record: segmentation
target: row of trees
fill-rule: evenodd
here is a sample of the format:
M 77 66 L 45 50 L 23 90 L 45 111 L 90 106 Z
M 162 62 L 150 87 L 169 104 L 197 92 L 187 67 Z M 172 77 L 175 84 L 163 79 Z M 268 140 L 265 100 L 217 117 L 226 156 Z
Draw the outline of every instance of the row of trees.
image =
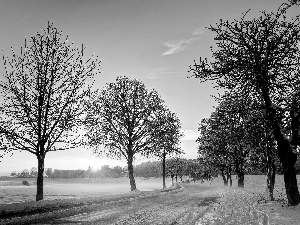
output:
M 111 168 L 107 165 L 103 166 L 102 165 L 101 169 L 96 170 L 92 170 L 92 169 L 93 168 L 89 167 L 85 174 L 85 177 L 88 178 L 100 178 L 109 177 L 116 178 L 124 176 L 127 174 L 127 169 L 119 166 L 115 166 L 114 168 Z
M 30 170 L 26 169 L 22 170 L 22 172 L 18 173 L 14 171 L 9 175 L 12 177 L 37 177 L 37 169 L 36 167 L 32 167 Z
M 239 185 L 243 187 L 243 175 L 246 169 L 251 168 L 251 163 L 255 162 L 256 166 L 264 166 L 268 173 L 268 186 L 271 193 L 275 180 L 275 169 L 279 161 L 282 168 L 288 201 L 290 205 L 297 205 L 300 201 L 300 197 L 297 184 L 295 165 L 298 153 L 300 120 L 300 97 L 299 93 L 300 83 L 300 53 L 299 49 L 300 31 L 299 15 L 291 19 L 287 13 L 298 1 L 292 1 L 284 4 L 275 12 L 268 13 L 263 11 L 260 17 L 249 19 L 246 12 L 240 20 L 228 21 L 221 21 L 214 26 L 208 28 L 216 34 L 216 41 L 217 49 L 212 51 L 213 61 L 209 62 L 204 58 L 190 66 L 190 71 L 195 78 L 202 82 L 213 81 L 219 89 L 226 93 L 219 98 L 220 104 L 210 118 L 203 121 L 200 126 L 201 135 L 198 140 L 200 157 L 204 158 L 210 164 L 216 165 L 230 175 L 232 165 L 239 177 Z
M 111 168 L 107 165 L 101 167 L 101 169 L 95 170 L 93 170 L 91 166 L 86 170 L 87 171 L 78 169 L 76 170 L 62 170 L 49 168 L 45 169 L 44 176 L 52 179 L 59 178 L 98 178 L 111 177 L 115 178 L 126 175 L 126 168 L 121 168 L 123 167 L 118 166 Z M 33 167 L 29 170 L 25 169 L 20 172 L 21 173 L 16 173 L 15 171 L 10 174 L 11 177 L 26 178 L 35 178 L 38 176 L 38 172 L 36 167 Z
M 139 156 L 164 158 L 173 153 L 180 153 L 181 124 L 176 114 L 168 109 L 158 93 L 154 90 L 148 90 L 142 82 L 134 78 L 118 77 L 116 81 L 108 84 L 101 90 L 93 91 L 92 86 L 95 81 L 94 77 L 99 73 L 100 60 L 95 56 L 88 58 L 84 55 L 84 47 L 79 48 L 68 42 L 68 37 L 63 38 L 62 32 L 49 23 L 46 28 L 29 39 L 25 39 L 25 43 L 19 54 L 13 51 L 11 57 L 3 57 L 5 70 L 0 81 L 0 157 L 18 151 L 26 151 L 36 155 L 38 163 L 37 173 L 37 188 L 36 201 L 43 200 L 43 185 L 44 161 L 47 153 L 83 146 L 92 149 L 95 154 L 105 155 L 111 158 L 123 158 L 127 160 L 130 183 L 132 192 L 136 188 L 133 170 L 133 159 Z
M 86 103 L 87 115 L 85 119 L 86 139 L 85 145 L 93 149 L 95 154 L 104 155 L 118 159 L 125 158 L 127 162 L 129 178 L 132 191 L 136 189 L 136 185 L 134 175 L 133 161 L 135 156 L 150 157 L 157 157 L 165 159 L 168 154 L 180 154 L 180 139 L 182 135 L 180 122 L 177 116 L 168 109 L 159 95 L 154 89 L 148 91 L 143 83 L 137 79 L 125 77 L 118 77 L 115 83 L 109 83 L 100 91 L 94 92 Z
M 49 168 L 45 169 L 44 177 L 47 177 L 52 179 L 59 178 L 106 178 L 108 177 L 113 178 L 124 177 L 128 176 L 128 171 L 126 167 L 114 166 L 116 167 L 111 168 L 107 165 L 103 165 L 100 169 L 94 170 L 91 166 L 86 170 L 62 170 Z M 166 176 L 171 177 L 173 182 L 174 177 L 176 182 L 177 182 L 179 178 L 182 182 L 183 177 L 187 176 L 192 179 L 197 180 L 205 178 L 205 174 L 212 173 L 206 169 L 195 159 L 186 159 L 178 157 L 173 157 L 166 160 L 165 163 Z M 155 177 L 160 179 L 163 175 L 163 165 L 161 160 L 159 161 L 152 161 L 144 162 L 140 164 L 133 166 L 134 176 L 146 178 Z M 30 170 L 26 169 L 19 173 L 13 172 L 9 175 L 12 177 L 25 178 L 36 178 L 38 174 L 36 167 L 32 167 Z M 214 174 L 215 177 L 218 174 Z
M 177 182 L 179 178 L 181 182 L 184 176 L 190 177 L 192 179 L 197 180 L 202 179 L 206 179 L 206 174 L 210 173 L 212 172 L 207 170 L 195 159 L 190 159 L 188 160 L 183 158 L 177 157 L 173 157 L 166 160 L 165 166 L 165 170 L 166 176 L 172 177 L 172 183 L 174 183 L 174 177 L 176 182 Z M 134 170 L 136 176 L 147 178 L 152 177 L 163 177 L 163 166 L 162 161 L 148 161 L 135 166 Z M 214 174 L 215 177 L 218 174 Z M 162 184 L 165 185 L 165 183 Z
M 238 187 L 244 187 L 244 174 L 267 173 L 268 181 L 268 186 L 270 193 L 271 199 L 273 199 L 273 192 L 275 181 L 275 174 L 282 171 L 281 165 L 279 159 L 275 153 L 275 149 L 276 143 L 269 130 L 266 129 L 265 120 L 259 106 L 255 106 L 246 99 L 239 99 L 237 96 L 234 100 L 228 96 L 223 96 L 222 100 L 219 105 L 209 118 L 202 120 L 199 129 L 201 134 L 197 141 L 199 145 L 198 150 L 199 156 L 205 164 L 219 170 L 226 185 L 229 179 L 231 182 L 231 175 L 233 171 L 238 176 Z
M 18 173 L 15 171 L 13 171 L 10 175 L 11 177 L 26 178 L 34 177 L 35 179 L 38 175 L 38 171 L 36 167 L 33 167 L 29 170 L 27 169 L 23 169 L 22 172 Z M 46 168 L 43 175 L 45 177 L 49 177 L 53 173 L 53 169 L 51 168 Z

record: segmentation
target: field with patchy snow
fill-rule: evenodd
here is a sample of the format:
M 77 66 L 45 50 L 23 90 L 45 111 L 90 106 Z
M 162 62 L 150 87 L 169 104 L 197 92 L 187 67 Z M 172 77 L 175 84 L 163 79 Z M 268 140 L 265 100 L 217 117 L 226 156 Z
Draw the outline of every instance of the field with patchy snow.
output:
M 111 194 L 115 194 L 126 193 L 130 191 L 129 181 L 128 177 L 124 177 L 120 178 L 87 179 L 52 179 L 44 178 L 44 199 L 47 200 L 54 199 L 75 198 L 99 196 Z M 36 192 L 36 178 L 0 178 L 0 204 L 7 204 L 21 202 L 34 201 Z M 262 175 L 245 175 L 245 189 L 250 192 L 255 193 L 264 193 L 266 189 L 266 176 Z M 162 178 L 152 178 L 145 180 L 137 176 L 136 180 L 137 188 L 140 190 L 153 190 L 162 188 Z M 277 175 L 274 194 L 278 197 L 285 197 L 285 189 L 282 175 Z M 222 186 L 222 180 L 220 176 L 212 181 L 212 186 Z M 21 185 L 23 180 L 29 181 L 30 186 Z M 236 187 L 238 183 L 234 175 L 233 178 L 233 186 Z M 171 179 L 167 178 L 166 182 L 169 187 L 171 183 Z M 298 185 L 300 188 L 300 176 L 298 176 Z M 209 182 L 205 182 L 207 185 Z
M 183 190 L 164 194 L 159 192 L 129 192 L 129 182 L 128 178 L 96 180 L 91 179 L 45 180 L 45 199 L 74 198 L 61 201 L 48 201 L 25 203 L 13 205 L 2 205 L 3 210 L 9 214 L 9 208 L 20 209 L 12 215 L 12 221 L 18 221 L 26 218 L 30 221 L 43 221 L 43 224 L 52 224 L 52 222 L 61 222 L 76 223 L 84 221 L 91 223 L 105 221 L 109 224 L 194 224 L 202 225 L 221 224 L 253 224 L 296 225 L 300 224 L 300 207 L 286 207 L 283 176 L 276 176 L 275 194 L 276 202 L 263 202 L 267 197 L 265 176 L 245 176 L 245 189 L 236 188 L 237 180 L 233 180 L 233 188 L 224 188 L 220 177 L 211 182 L 183 184 Z M 1 181 L 1 198 L 7 200 L 22 201 L 21 196 L 27 201 L 34 200 L 35 192 L 34 180 L 29 180 L 31 187 L 19 185 L 22 179 L 15 180 Z M 153 178 L 146 180 L 137 177 L 136 181 L 138 189 L 161 189 L 161 179 Z M 120 195 L 108 196 L 117 193 L 129 193 Z M 8 195 L 3 194 L 2 190 L 6 190 Z M 8 215 L 6 221 L 10 220 Z M 44 222 L 47 217 L 47 223 Z
M 92 179 L 52 179 L 44 178 L 44 199 L 47 200 L 55 199 L 74 198 L 100 196 L 104 195 L 126 193 L 130 191 L 129 177 L 124 177 L 120 178 L 114 178 Z M 0 177 L 0 205 L 20 202 L 35 201 L 36 189 L 36 178 L 8 178 Z M 137 188 L 140 190 L 153 190 L 162 188 L 162 179 L 156 178 L 152 178 L 145 180 L 142 178 L 137 177 L 136 180 Z M 22 185 L 22 180 L 27 180 L 30 185 L 28 186 Z M 167 178 L 166 182 L 170 185 L 171 180 Z

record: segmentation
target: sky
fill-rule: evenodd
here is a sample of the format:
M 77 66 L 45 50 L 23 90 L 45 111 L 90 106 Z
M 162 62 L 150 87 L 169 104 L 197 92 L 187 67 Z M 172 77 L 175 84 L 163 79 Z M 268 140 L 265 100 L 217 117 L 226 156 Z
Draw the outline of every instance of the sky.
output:
M 47 26 L 49 20 L 60 30 L 79 46 L 83 44 L 88 47 L 84 55 L 88 57 L 95 53 L 102 60 L 100 72 L 96 77 L 95 88 L 101 89 L 107 83 L 115 81 L 116 77 L 122 75 L 134 77 L 144 82 L 148 89 L 155 88 L 170 109 L 177 114 L 181 122 L 185 136 L 182 141 L 182 147 L 185 153 L 184 158 L 197 158 L 197 145 L 195 141 L 199 134 L 197 129 L 202 119 L 210 116 L 216 104 L 211 95 L 218 94 L 211 83 L 200 83 L 194 78 L 188 78 L 191 74 L 187 72 L 191 64 L 200 57 L 211 58 L 210 46 L 215 47 L 214 34 L 205 27 L 218 23 L 220 19 L 227 20 L 240 19 L 243 13 L 250 9 L 250 17 L 259 15 L 260 10 L 272 11 L 277 9 L 284 0 L 132 0 L 38 0 L 0 0 L 0 47 L 5 55 L 11 55 L 11 46 L 17 53 L 24 44 L 25 37 L 29 38 Z M 94 156 L 90 149 L 77 149 L 47 153 L 45 161 L 45 168 L 64 169 L 86 169 L 90 166 L 96 169 L 104 165 L 117 166 L 126 166 L 126 160 L 115 160 Z M 27 152 L 17 152 L 11 157 L 7 156 L 0 164 L 0 175 L 38 166 L 36 156 Z M 0 69 L 3 73 L 3 64 L 1 60 Z M 139 163 L 141 159 L 134 162 Z

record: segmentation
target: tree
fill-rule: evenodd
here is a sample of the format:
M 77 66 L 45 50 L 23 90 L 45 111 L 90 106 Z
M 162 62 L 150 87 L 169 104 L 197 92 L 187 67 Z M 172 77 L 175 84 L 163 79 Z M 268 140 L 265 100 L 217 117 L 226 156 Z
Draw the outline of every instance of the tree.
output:
M 172 186 L 174 186 L 174 177 L 176 174 L 176 163 L 174 158 L 171 158 L 167 160 L 166 163 L 166 171 L 167 175 L 171 177 L 172 181 Z
M 43 184 L 44 162 L 46 153 L 56 151 L 68 149 L 76 146 L 80 132 L 77 132 L 83 112 L 82 102 L 86 97 L 89 91 L 94 74 L 96 73 L 99 62 L 98 58 L 89 58 L 84 64 L 83 57 L 84 48 L 75 47 L 73 43 L 68 43 L 68 36 L 64 41 L 60 31 L 51 24 L 48 24 L 47 28 L 33 36 L 28 40 L 25 39 L 25 47 L 21 48 L 21 52 L 18 56 L 12 49 L 12 57 L 3 57 L 5 72 L 0 83 L 1 96 L 4 100 L 0 106 L 0 133 L 4 134 L 6 139 L 9 143 L 3 153 L 10 151 L 27 151 L 37 156 L 38 164 L 37 188 L 36 201 L 43 200 Z
M 17 175 L 16 171 L 14 171 L 9 175 L 12 177 L 16 177 Z
M 147 161 L 149 162 L 144 162 L 136 166 L 135 166 L 134 170 L 137 177 L 138 176 L 146 178 L 146 179 L 152 177 L 160 177 L 162 172 L 161 167 L 159 162 L 155 161 Z
M 217 167 L 221 172 L 225 185 L 228 184 L 228 180 L 225 174 L 225 170 L 229 179 L 231 175 L 231 168 L 234 167 L 238 178 L 238 187 L 244 187 L 244 177 L 247 160 L 251 151 L 251 146 L 255 140 L 254 135 L 248 127 L 252 125 L 250 115 L 243 108 L 249 105 L 240 99 L 234 97 L 234 101 L 227 95 L 225 95 L 223 100 L 212 114 L 210 119 L 204 121 L 200 127 L 201 135 L 197 141 L 199 144 L 199 154 L 204 158 L 207 165 Z
M 113 169 L 113 177 L 119 178 L 117 177 L 119 177 L 124 173 L 124 169 L 123 168 L 119 166 L 115 166 Z
M 45 172 L 45 174 L 46 174 L 48 178 L 52 178 L 53 170 L 52 168 L 47 168 Z
M 36 167 L 32 167 L 30 171 L 30 176 L 35 177 L 37 176 L 38 172 Z
M 92 167 L 90 166 L 89 166 L 86 172 L 86 173 L 85 177 L 92 178 L 94 176 L 94 172 Z
M 220 104 L 208 119 L 203 119 L 199 127 L 200 135 L 197 141 L 199 144 L 199 156 L 209 167 L 213 167 L 220 171 L 224 181 L 224 185 L 228 186 L 228 177 L 231 182 L 231 168 L 234 168 L 238 178 L 238 187 L 244 187 L 244 174 L 260 170 L 260 172 L 264 171 L 268 171 L 267 178 L 267 182 L 271 197 L 273 192 L 275 181 L 275 162 L 276 158 L 273 153 L 273 140 L 269 132 L 266 133 L 265 119 L 262 110 L 262 106 L 257 102 L 251 99 L 244 99 L 237 96 L 233 96 L 227 93 L 220 98 Z
M 233 163 L 232 153 L 228 150 L 228 146 L 227 139 L 228 141 L 227 133 L 219 122 L 217 116 L 217 112 L 213 112 L 210 118 L 206 118 L 202 120 L 199 127 L 200 135 L 196 141 L 198 144 L 198 159 L 200 160 L 204 167 L 208 168 L 211 170 L 215 170 L 220 171 L 224 182 L 224 186 L 228 186 L 228 180 L 230 180 L 230 186 L 232 185 L 231 170 Z
M 274 149 L 275 147 L 272 134 L 266 127 L 265 132 L 265 153 L 267 168 L 267 187 L 269 191 L 270 199 L 272 201 L 274 201 L 274 197 L 273 192 L 275 184 L 276 168 L 275 161 L 276 157 L 274 153 L 275 152 Z
M 148 91 L 142 82 L 134 78 L 122 77 L 116 78 L 116 82 L 107 84 L 100 92 L 96 92 L 86 103 L 88 111 L 85 124 L 86 130 L 86 145 L 92 148 L 96 154 L 104 154 L 108 157 L 120 159 L 124 157 L 127 161 L 131 191 L 136 190 L 136 185 L 133 172 L 133 160 L 136 155 L 146 155 L 152 149 L 156 149 L 157 141 L 153 131 L 161 128 L 156 126 L 158 118 L 156 112 L 160 112 L 164 108 L 163 101 L 155 90 Z
M 8 149 L 7 143 L 8 144 L 6 136 L 5 136 L 2 128 L 1 127 L 0 125 L 0 163 L 3 160 L 6 154 L 10 153 Z
M 21 172 L 20 177 L 24 177 L 25 178 L 30 176 L 28 175 L 30 175 L 28 170 L 26 169 L 25 169 Z
M 185 170 L 185 172 L 184 173 L 195 181 L 201 179 L 201 176 L 203 172 L 203 164 L 204 163 L 200 164 L 199 160 L 195 159 L 190 159 L 186 161 Z
M 216 33 L 217 50 L 211 50 L 215 61 L 210 63 L 205 59 L 200 59 L 200 62 L 190 66 L 190 71 L 194 77 L 198 79 L 202 82 L 209 80 L 214 80 L 218 87 L 226 89 L 233 93 L 247 97 L 249 96 L 260 101 L 264 107 L 267 120 L 268 127 L 271 131 L 277 143 L 277 152 L 283 168 L 285 185 L 288 201 L 290 205 L 297 205 L 300 201 L 300 197 L 298 189 L 296 175 L 294 166 L 297 159 L 297 147 L 299 143 L 300 95 L 299 88 L 300 82 L 299 69 L 299 48 L 300 30 L 299 15 L 288 22 L 285 14 L 292 4 L 284 4 L 275 12 L 267 13 L 263 11 L 261 17 L 250 20 L 246 20 L 247 12 L 239 21 L 235 20 L 231 22 L 221 20 L 215 27 L 210 26 L 210 30 Z
M 174 181 L 173 180 L 175 176 L 176 181 L 177 183 L 178 175 L 181 179 L 182 182 L 182 176 L 184 175 L 185 169 L 185 160 L 181 158 L 177 157 L 172 157 L 166 161 L 166 170 L 168 175 L 171 176 L 172 180 L 172 185 L 174 185 Z
M 156 137 L 156 141 L 158 142 L 156 150 L 152 149 L 148 154 L 150 155 L 154 155 L 162 160 L 162 165 L 163 189 L 166 188 L 165 178 L 166 176 L 166 157 L 173 154 L 178 155 L 184 153 L 180 148 L 180 141 L 184 134 L 181 131 L 181 124 L 179 118 L 167 108 L 163 108 L 163 109 L 157 112 L 157 118 L 156 123 L 152 124 L 154 127 L 152 135 Z M 159 127 L 161 129 L 154 129 Z

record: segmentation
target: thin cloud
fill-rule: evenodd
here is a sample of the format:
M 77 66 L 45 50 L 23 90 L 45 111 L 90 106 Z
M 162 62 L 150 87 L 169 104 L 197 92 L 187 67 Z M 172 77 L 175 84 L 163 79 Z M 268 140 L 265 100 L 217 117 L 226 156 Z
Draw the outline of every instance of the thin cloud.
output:
M 208 29 L 204 26 L 199 28 L 198 28 L 194 30 L 193 35 L 200 35 L 204 34 L 207 30 Z
M 171 41 L 164 43 L 165 46 L 169 48 L 169 50 L 163 53 L 162 56 L 169 55 L 171 55 L 179 52 L 183 50 L 194 41 L 200 38 L 198 38 L 198 37 L 196 38 L 192 38 L 184 40 L 178 41 Z
M 158 79 L 164 76 L 164 75 L 177 74 L 182 74 L 186 72 L 184 71 L 170 71 L 168 67 L 158 67 L 160 68 L 156 68 L 149 72 L 148 73 L 146 76 L 147 78 L 152 80 L 154 79 Z
M 182 51 L 187 48 L 190 44 L 197 40 L 201 39 L 204 34 L 206 33 L 207 29 L 205 26 L 203 26 L 194 30 L 192 34 L 194 37 L 188 39 L 177 41 L 169 41 L 163 44 L 170 49 L 168 50 L 162 54 L 162 56 L 169 55 L 171 55 Z
M 167 41 L 164 45 L 169 48 L 170 48 L 170 49 L 161 55 L 165 56 L 163 55 L 169 55 L 174 54 L 181 51 L 186 48 L 187 44 L 186 46 L 185 41 L 180 41 L 178 42 L 172 41 L 168 42 Z

